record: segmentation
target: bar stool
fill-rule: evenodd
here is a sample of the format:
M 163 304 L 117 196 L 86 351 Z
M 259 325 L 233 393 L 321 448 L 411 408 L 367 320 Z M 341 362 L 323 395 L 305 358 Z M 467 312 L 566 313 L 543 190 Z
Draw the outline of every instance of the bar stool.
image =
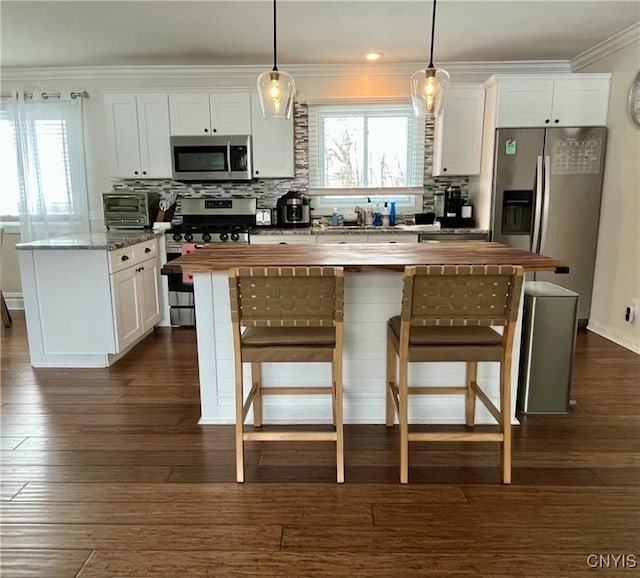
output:
M 343 269 L 338 267 L 266 267 L 262 268 L 237 268 L 229 272 L 230 293 L 235 365 L 236 433 L 236 474 L 238 482 L 244 482 L 244 441 L 334 441 L 336 445 L 337 482 L 342 483 L 344 478 L 342 351 L 343 345 L 343 306 L 344 284 Z M 244 431 L 244 423 L 249 410 L 253 405 L 254 427 L 262 427 L 262 395 L 302 395 L 306 394 L 331 394 L 333 421 L 336 431 L 324 432 L 306 430 L 265 432 L 261 431 Z M 332 385 L 327 387 L 262 387 L 261 366 L 262 362 L 330 362 L 332 366 Z M 252 387 L 245 402 L 242 371 L 244 362 L 251 363 Z
M 505 485 L 511 483 L 511 354 L 523 278 L 523 267 L 507 265 L 486 266 L 457 265 L 453 266 L 415 266 L 405 268 L 401 316 L 389 318 L 387 336 L 387 374 L 386 425 L 392 428 L 396 411 L 400 427 L 400 483 L 408 483 L 408 442 L 423 441 L 497 441 L 501 442 L 502 480 Z M 465 422 L 467 427 L 474 427 L 476 396 L 483 403 L 500 426 L 500 433 L 486 433 L 467 431 L 456 433 L 431 432 L 427 433 L 409 432 L 408 413 L 408 396 L 426 394 L 465 394 Z M 414 362 L 451 362 L 466 361 L 466 385 L 462 387 L 408 387 L 408 364 Z M 488 361 L 500 363 L 500 410 L 495 406 L 477 383 L 477 363 Z M 491 328 L 495 326 L 504 326 L 502 336 Z M 400 360 L 397 372 L 396 355 Z

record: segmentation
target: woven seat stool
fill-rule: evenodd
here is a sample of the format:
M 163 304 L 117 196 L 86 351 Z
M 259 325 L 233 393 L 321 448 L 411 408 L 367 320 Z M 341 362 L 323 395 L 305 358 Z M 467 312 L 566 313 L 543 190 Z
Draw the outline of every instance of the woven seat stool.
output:
M 343 269 L 338 267 L 255 267 L 232 269 L 229 273 L 230 294 L 235 364 L 236 442 L 236 477 L 238 482 L 244 482 L 244 442 L 249 441 L 334 441 L 336 448 L 336 477 L 339 484 L 344 481 L 342 352 L 343 344 L 343 306 L 344 284 Z M 327 394 L 331 396 L 334 431 L 316 431 L 304 429 L 287 430 L 286 425 L 277 431 L 245 431 L 244 423 L 249 411 L 253 405 L 254 429 L 262 427 L 262 399 L 264 395 L 308 395 Z M 332 384 L 326 387 L 274 387 L 263 387 L 261 376 L 262 362 L 328 362 L 332 364 Z M 245 401 L 243 378 L 243 363 L 251 363 L 251 389 Z
M 502 483 L 509 484 L 511 480 L 511 353 L 523 279 L 523 268 L 509 265 L 483 266 L 469 265 L 435 266 L 415 266 L 405 268 L 401 315 L 389 319 L 387 326 L 387 368 L 386 425 L 392 428 L 397 413 L 400 429 L 400 481 L 407 484 L 409 475 L 409 442 L 430 441 L 497 441 L 501 443 Z M 409 432 L 408 405 L 411 395 L 443 394 L 465 395 L 465 421 L 467 428 L 460 433 L 440 432 Z M 408 364 L 418 362 L 466 362 L 466 385 L 458 387 L 408 386 Z M 477 362 L 500 362 L 500 408 L 498 409 L 477 383 Z M 469 431 L 475 424 L 476 397 L 480 400 L 499 424 L 501 431 L 494 433 Z M 503 327 L 502 335 L 494 330 L 495 325 Z

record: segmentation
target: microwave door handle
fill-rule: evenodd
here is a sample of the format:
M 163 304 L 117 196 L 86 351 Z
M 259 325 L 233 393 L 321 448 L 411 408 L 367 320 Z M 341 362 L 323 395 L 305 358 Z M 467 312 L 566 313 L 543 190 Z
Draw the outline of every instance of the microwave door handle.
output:
M 538 252 L 539 248 L 540 223 L 542 207 L 543 171 L 543 158 L 541 155 L 537 157 L 536 170 L 536 184 L 534 206 L 534 221 L 533 234 L 531 244 L 531 252 Z
M 227 139 L 227 153 L 228 173 L 230 177 L 232 173 L 231 156 L 231 139 Z
M 542 218 L 540 246 L 539 253 L 544 252 L 546 246 L 548 227 L 550 196 L 550 156 L 545 156 L 544 163 L 544 195 L 542 213 Z

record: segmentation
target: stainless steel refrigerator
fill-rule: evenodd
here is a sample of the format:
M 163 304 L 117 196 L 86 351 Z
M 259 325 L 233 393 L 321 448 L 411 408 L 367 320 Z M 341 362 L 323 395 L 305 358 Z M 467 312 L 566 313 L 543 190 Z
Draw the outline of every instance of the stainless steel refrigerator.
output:
M 571 270 L 568 274 L 536 273 L 534 277 L 536 281 L 550 281 L 578 293 L 580 297 L 578 316 L 580 324 L 584 325 L 589 317 L 596 250 L 606 139 L 606 127 L 586 127 L 582 128 L 543 128 L 497 129 L 493 179 L 492 240 L 512 246 L 560 259 L 566 262 Z

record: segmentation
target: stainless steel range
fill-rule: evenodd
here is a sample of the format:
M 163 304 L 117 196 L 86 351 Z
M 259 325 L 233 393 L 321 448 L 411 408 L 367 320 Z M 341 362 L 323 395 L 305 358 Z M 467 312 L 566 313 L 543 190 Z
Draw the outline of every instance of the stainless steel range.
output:
M 181 199 L 182 222 L 166 231 L 167 262 L 209 243 L 249 244 L 249 230 L 256 224 L 256 200 L 240 198 L 221 199 L 200 198 L 196 199 Z M 193 291 L 193 283 L 189 277 L 178 274 L 172 274 L 168 276 L 170 319 L 172 326 L 195 326 L 195 315 Z

